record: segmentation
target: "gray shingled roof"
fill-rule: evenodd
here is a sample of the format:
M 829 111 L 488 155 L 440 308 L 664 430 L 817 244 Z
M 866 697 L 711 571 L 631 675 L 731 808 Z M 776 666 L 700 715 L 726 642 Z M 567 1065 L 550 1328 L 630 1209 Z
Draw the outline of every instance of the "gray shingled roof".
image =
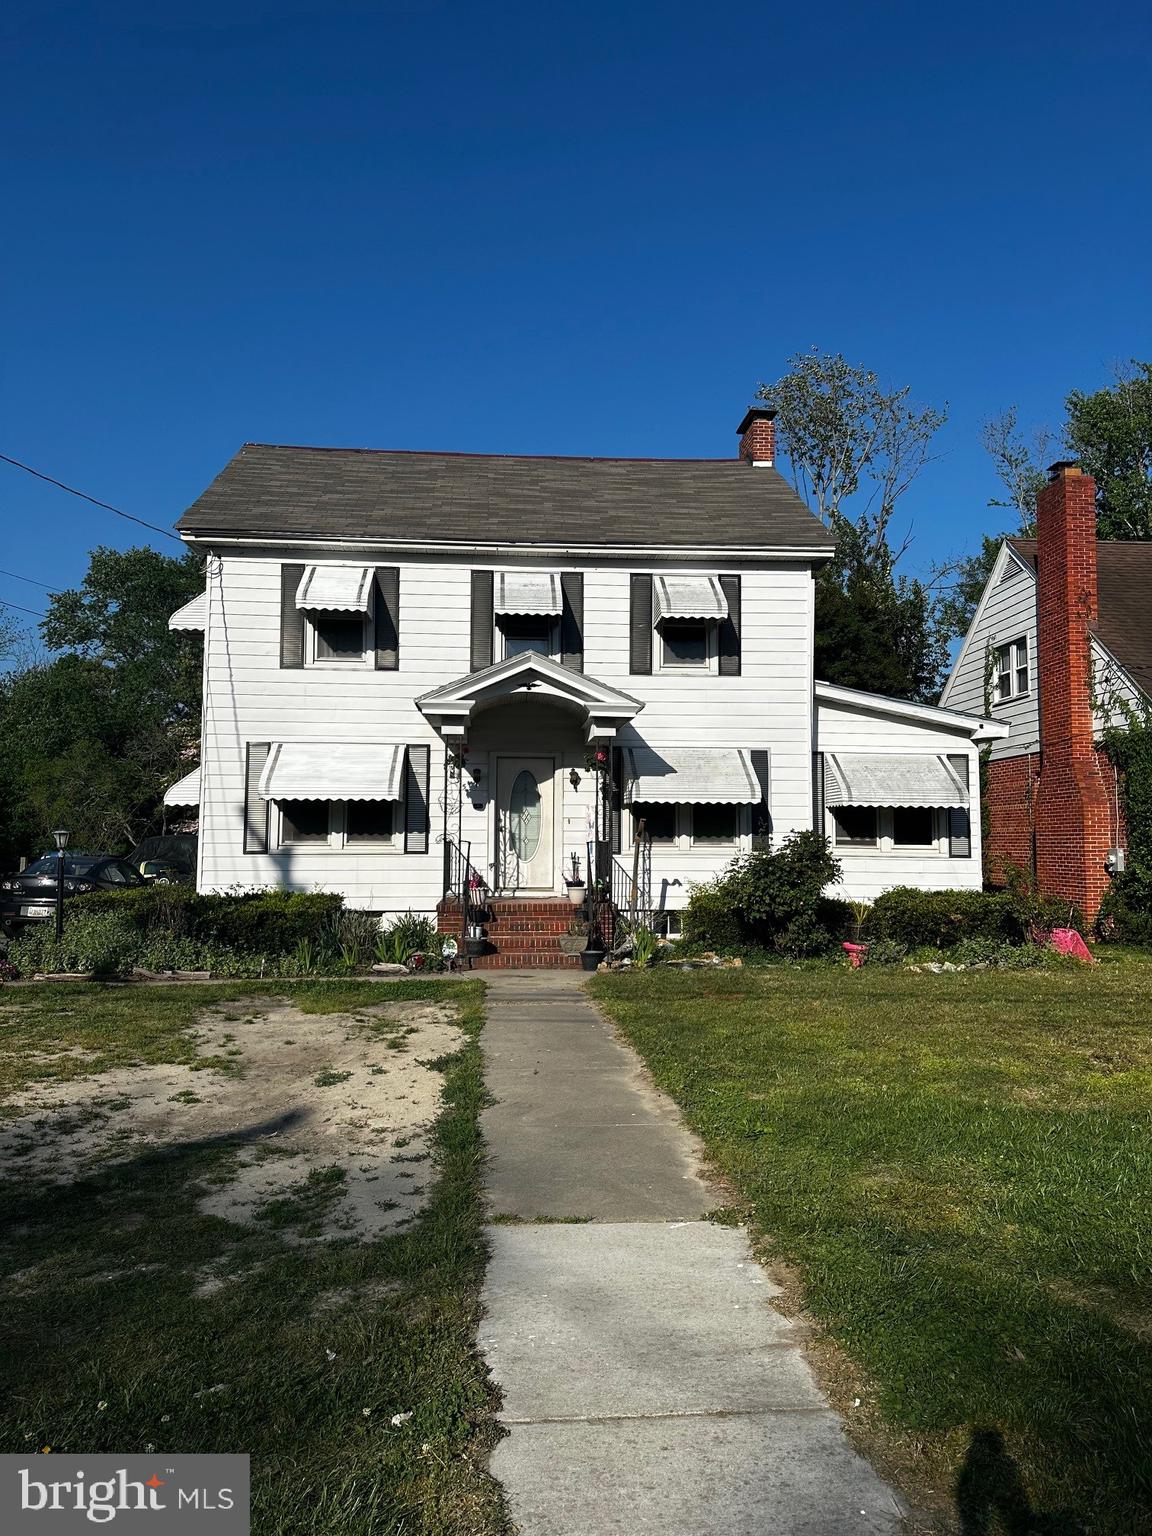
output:
M 1152 541 L 1097 541 L 1097 567 L 1099 614 L 1096 631 L 1101 642 L 1142 689 L 1152 696 L 1152 626 L 1149 622 L 1149 609 L 1152 602 Z M 1037 542 L 1031 539 L 1011 538 L 1008 543 L 1034 571 L 1037 563 Z
M 246 444 L 178 521 L 179 531 L 193 535 L 286 536 L 378 540 L 767 548 L 794 550 L 828 549 L 834 540 L 778 472 L 737 460 L 640 460 L 482 455 L 316 448 Z

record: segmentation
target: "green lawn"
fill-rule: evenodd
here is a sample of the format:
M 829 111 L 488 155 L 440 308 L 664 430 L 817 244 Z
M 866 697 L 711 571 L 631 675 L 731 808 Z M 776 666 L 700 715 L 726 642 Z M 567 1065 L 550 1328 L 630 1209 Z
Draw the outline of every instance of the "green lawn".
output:
M 797 1266 L 805 1304 L 872 1386 L 891 1449 L 920 1485 L 957 1501 L 965 1532 L 1087 1531 L 1125 1536 L 1152 1528 L 1152 958 L 1121 954 L 1092 969 L 916 976 L 892 968 L 655 972 L 597 977 L 594 990 L 705 1142 L 769 1251 Z M 1000 1501 L 1005 1523 L 983 1518 Z
M 236 1147 L 217 1140 L 170 1147 L 119 1165 L 103 1165 L 83 1182 L 64 1186 L 0 1179 L 0 1268 L 4 1334 L 0 1355 L 0 1444 L 5 1451 L 234 1451 L 251 1453 L 255 1536 L 495 1536 L 507 1529 L 501 1493 L 483 1470 L 493 1431 L 491 1392 L 474 1347 L 484 1254 L 480 1217 L 478 1112 L 483 1096 L 478 1044 L 482 991 L 479 983 L 311 984 L 229 987 L 48 986 L 0 990 L 1 1095 L 28 1080 L 137 1062 L 193 1062 L 197 1053 L 187 1033 L 205 1006 L 256 996 L 288 996 L 307 1013 L 343 1012 L 384 999 L 445 999 L 458 1007 L 467 1045 L 444 1063 L 446 1107 L 434 1135 L 438 1177 L 428 1208 L 402 1236 L 294 1245 L 284 1242 L 284 1225 L 305 1222 L 331 1195 L 328 1171 L 254 1227 L 199 1214 L 195 1193 L 226 1173 Z M 249 1277 L 206 1297 L 194 1295 L 195 1276 L 216 1258 Z M 96 1061 L 21 1059 L 21 1052 L 76 1046 L 100 1053 Z M 235 1070 L 235 1063 L 218 1059 L 207 1070 Z M 391 1425 L 396 1412 L 412 1412 L 409 1422 Z

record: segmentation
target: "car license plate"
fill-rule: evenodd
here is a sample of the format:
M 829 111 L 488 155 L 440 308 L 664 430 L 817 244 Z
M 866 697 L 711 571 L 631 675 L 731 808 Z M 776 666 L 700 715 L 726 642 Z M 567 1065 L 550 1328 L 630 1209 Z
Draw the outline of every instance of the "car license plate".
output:
M 53 905 L 31 905 L 22 907 L 22 914 L 27 917 L 32 918 L 48 918 L 54 916 L 55 908 Z

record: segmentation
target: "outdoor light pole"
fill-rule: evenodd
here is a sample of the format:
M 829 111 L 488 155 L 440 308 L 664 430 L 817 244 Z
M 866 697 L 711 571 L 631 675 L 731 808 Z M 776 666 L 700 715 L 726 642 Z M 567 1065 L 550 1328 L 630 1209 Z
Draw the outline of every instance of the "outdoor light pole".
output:
M 64 856 L 70 834 L 68 830 L 60 828 L 53 832 L 58 854 L 57 865 L 55 928 L 58 942 L 62 937 L 63 933 L 64 864 Z

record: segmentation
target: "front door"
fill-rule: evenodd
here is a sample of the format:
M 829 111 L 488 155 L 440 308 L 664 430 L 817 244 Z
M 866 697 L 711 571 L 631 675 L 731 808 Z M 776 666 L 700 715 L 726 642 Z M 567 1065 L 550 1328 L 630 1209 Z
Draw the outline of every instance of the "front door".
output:
M 499 757 L 497 773 L 496 815 L 497 880 L 499 888 L 511 892 L 552 891 L 554 887 L 554 759 L 537 757 Z

